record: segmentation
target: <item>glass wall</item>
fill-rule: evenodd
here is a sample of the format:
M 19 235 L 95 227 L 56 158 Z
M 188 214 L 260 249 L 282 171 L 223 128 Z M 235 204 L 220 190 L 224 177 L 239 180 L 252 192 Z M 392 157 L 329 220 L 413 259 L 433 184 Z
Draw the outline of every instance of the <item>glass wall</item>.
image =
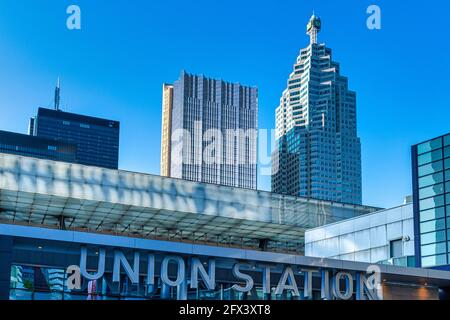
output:
M 450 241 L 450 134 L 421 144 L 417 146 L 417 153 L 418 195 L 420 227 L 421 263 L 423 267 L 436 267 L 450 264 L 450 257 L 449 253 Z

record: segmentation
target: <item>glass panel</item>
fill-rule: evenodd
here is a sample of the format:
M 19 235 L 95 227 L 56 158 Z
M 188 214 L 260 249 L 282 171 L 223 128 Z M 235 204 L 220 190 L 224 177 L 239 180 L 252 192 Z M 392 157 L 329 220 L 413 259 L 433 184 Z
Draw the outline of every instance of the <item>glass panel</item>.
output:
M 400 239 L 400 240 L 391 241 L 390 244 L 390 258 L 395 258 L 402 257 L 403 255 L 403 240 Z
M 450 204 L 450 193 L 447 193 L 446 196 L 446 203 L 449 204 Z
M 442 160 L 436 162 L 419 167 L 418 173 L 419 171 L 419 177 L 420 177 L 434 173 L 438 172 L 443 170 L 443 162 Z
M 419 188 L 421 188 L 436 184 L 444 182 L 443 181 L 443 173 L 441 172 L 439 173 L 438 173 L 420 178 L 419 179 Z M 450 179 L 450 170 L 449 172 L 449 181 Z
M 447 264 L 447 255 L 440 255 L 438 256 L 432 256 L 424 258 L 422 258 L 422 267 L 429 267 L 445 265 Z
M 442 147 L 442 140 L 441 138 L 437 138 L 437 139 L 423 143 L 419 145 L 418 146 L 418 153 L 419 155 L 425 153 Z
M 450 180 L 450 170 L 447 170 L 445 173 L 445 180 L 448 181 Z
M 445 169 L 450 169 L 450 158 L 446 158 L 448 159 L 445 159 Z
M 423 257 L 426 256 L 444 254 L 442 253 L 447 253 L 447 246 L 446 242 L 442 242 L 442 243 L 433 244 L 424 246 L 421 247 L 421 253 Z
M 418 159 L 418 164 L 419 166 L 442 159 L 442 149 L 441 149 L 430 152 L 419 156 Z
M 438 196 L 436 197 L 423 200 L 420 201 L 420 211 L 425 210 L 437 207 L 443 206 L 444 204 L 444 196 Z
M 422 189 L 419 190 L 419 198 L 421 199 L 428 198 L 433 196 L 440 195 L 444 193 L 444 184 L 441 184 L 437 185 L 429 187 Z
M 450 191 L 450 181 L 446 183 L 446 193 L 449 193 Z
M 450 135 L 448 135 L 444 137 L 444 145 L 446 146 L 450 145 Z
M 445 208 L 443 207 L 439 207 L 441 208 L 437 208 L 429 210 L 424 211 L 420 213 L 420 218 L 421 222 L 423 222 L 436 219 L 444 218 L 445 216 Z
M 421 235 L 421 244 L 425 245 L 426 244 L 436 243 L 446 241 L 446 236 L 445 231 L 437 231 L 439 232 L 434 232 L 426 234 Z
M 450 157 L 450 145 L 448 148 L 447 146 L 444 150 L 444 157 L 447 158 L 445 157 Z
M 446 227 L 445 219 L 438 219 L 440 220 L 435 220 L 423 223 L 421 223 L 420 228 L 420 232 L 422 233 L 426 233 L 441 230 L 445 229 Z

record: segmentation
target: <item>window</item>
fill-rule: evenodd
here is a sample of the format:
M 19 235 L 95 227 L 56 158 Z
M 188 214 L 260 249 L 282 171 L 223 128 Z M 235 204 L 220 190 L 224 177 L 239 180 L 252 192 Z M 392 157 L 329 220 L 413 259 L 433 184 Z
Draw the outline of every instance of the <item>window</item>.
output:
M 444 182 L 443 181 L 443 173 L 441 172 L 442 173 L 438 173 L 427 176 L 420 178 L 419 179 L 419 188 L 421 188 Z M 450 181 L 450 170 L 448 174 L 449 179 Z
M 445 204 L 444 201 L 444 196 L 438 196 L 436 197 L 430 198 L 423 200 L 420 201 L 420 211 L 430 209 L 437 207 L 443 206 Z
M 441 138 L 437 138 L 437 139 L 427 142 L 418 145 L 418 155 L 435 150 L 442 147 L 442 140 Z
M 421 222 L 425 222 L 431 220 L 440 219 L 445 217 L 445 209 L 444 207 L 440 207 L 440 208 L 431 209 L 431 210 L 422 211 L 420 214 L 420 220 Z
M 448 264 L 447 263 L 447 255 L 440 255 L 436 256 L 432 256 L 424 258 L 422 258 L 422 267 L 426 268 L 427 267 L 439 266 Z
M 424 234 L 421 235 L 421 243 L 422 245 L 436 243 L 446 241 L 446 236 L 445 231 L 437 231 L 439 232 L 435 232 Z
M 444 137 L 444 145 L 446 146 L 450 145 L 450 135 L 448 135 Z
M 444 184 L 440 184 L 433 186 L 424 188 L 419 190 L 419 198 L 421 199 L 428 198 L 433 196 L 440 195 L 444 193 Z
M 397 240 L 395 240 L 390 242 L 390 258 L 396 258 L 403 257 L 403 240 L 401 239 Z
M 418 158 L 418 164 L 419 166 L 422 165 L 442 159 L 442 149 L 439 149 L 422 155 L 421 154 Z
M 427 245 L 421 247 L 421 254 L 424 258 L 426 256 L 437 255 L 447 253 L 447 246 L 446 242 L 442 242 L 442 243 Z
M 420 227 L 420 231 L 421 233 L 425 233 L 437 231 L 445 229 L 446 226 L 445 219 L 441 219 L 439 220 L 435 220 L 423 223 L 421 223 Z
M 444 156 L 445 158 L 450 157 L 450 146 L 449 146 L 445 148 L 444 151 Z
M 418 170 L 419 172 L 419 177 L 420 177 L 435 173 L 443 170 L 443 161 L 438 161 L 436 162 L 422 166 L 420 166 Z

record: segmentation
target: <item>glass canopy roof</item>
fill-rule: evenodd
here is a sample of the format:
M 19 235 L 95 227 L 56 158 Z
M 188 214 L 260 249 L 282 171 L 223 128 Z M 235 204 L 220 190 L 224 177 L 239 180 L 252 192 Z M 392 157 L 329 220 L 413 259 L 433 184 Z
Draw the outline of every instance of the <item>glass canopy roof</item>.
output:
M 259 248 L 263 243 L 266 250 L 304 253 L 304 230 L 379 210 L 377 208 L 335 203 L 281 195 L 265 192 L 199 183 L 145 174 L 99 168 L 10 155 L 0 154 L 0 222 L 33 225 L 56 228 L 169 240 L 206 243 L 249 248 Z

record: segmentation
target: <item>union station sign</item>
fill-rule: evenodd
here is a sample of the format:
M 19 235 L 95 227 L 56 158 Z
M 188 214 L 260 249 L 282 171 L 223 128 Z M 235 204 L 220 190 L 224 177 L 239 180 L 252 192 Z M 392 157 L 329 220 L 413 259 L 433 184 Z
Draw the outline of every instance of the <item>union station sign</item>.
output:
M 349 300 L 354 297 L 358 300 L 381 300 L 380 289 L 381 275 L 377 266 L 372 266 L 365 272 L 350 270 L 342 270 L 285 264 L 274 265 L 250 261 L 232 263 L 230 269 L 234 282 L 232 290 L 243 293 L 249 293 L 255 286 L 255 281 L 252 274 L 259 273 L 263 294 L 272 294 L 275 287 L 275 295 L 282 295 L 288 292 L 294 297 L 301 297 L 305 299 L 313 299 L 313 281 L 320 282 L 320 288 L 314 288 L 316 290 L 320 290 L 320 298 L 326 300 L 334 299 L 343 300 Z M 177 255 L 168 255 L 149 253 L 144 254 L 140 251 L 135 251 L 130 261 L 121 250 L 113 250 L 112 255 L 112 281 L 116 283 L 121 282 L 121 273 L 125 273 L 131 283 L 137 285 L 144 279 L 146 286 L 156 286 L 155 278 L 159 276 L 163 285 L 176 288 L 178 299 L 185 300 L 187 289 L 198 289 L 200 280 L 207 290 L 214 291 L 216 287 L 216 268 L 217 262 L 215 258 L 201 258 L 193 256 L 189 257 Z M 87 269 L 88 251 L 86 247 L 81 247 L 80 260 L 80 266 L 72 266 L 68 268 L 68 287 L 74 289 L 81 287 L 81 276 L 89 281 L 99 280 L 105 275 L 106 265 L 106 249 L 98 250 L 98 261 L 97 270 L 93 271 Z M 146 270 L 141 270 L 141 259 L 144 255 L 146 262 Z M 272 279 L 275 273 L 275 269 L 282 271 L 276 274 L 278 279 L 275 283 Z M 160 274 L 156 274 L 156 261 L 159 261 Z M 298 280 L 303 277 L 302 288 Z M 141 277 L 144 272 L 145 277 Z

